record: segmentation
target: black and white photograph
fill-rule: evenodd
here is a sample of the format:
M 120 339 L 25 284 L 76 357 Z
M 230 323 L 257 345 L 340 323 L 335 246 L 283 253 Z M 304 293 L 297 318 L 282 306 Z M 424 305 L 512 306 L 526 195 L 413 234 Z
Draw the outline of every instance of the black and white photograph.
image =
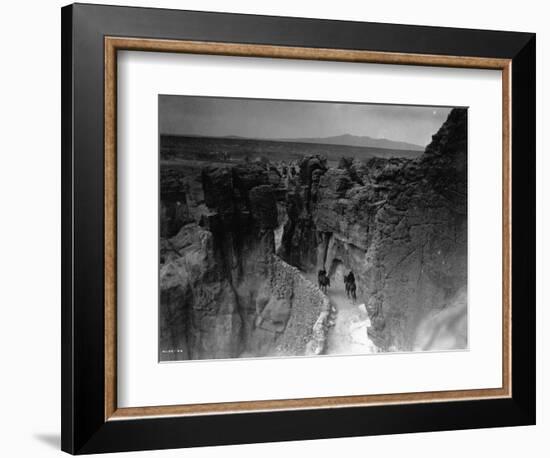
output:
M 468 350 L 467 257 L 467 177 L 468 111 L 466 107 L 426 106 L 167 95 L 158 95 L 160 200 L 159 240 L 159 361 L 359 354 L 461 350 Z
M 86 0 L 83 4 L 57 0 L 6 2 L 2 11 L 3 81 L 0 185 L 3 221 L 0 240 L 1 289 L 2 433 L 0 458 L 56 458 L 79 455 L 130 458 L 394 458 L 472 458 L 484 453 L 499 458 L 548 457 L 550 430 L 550 179 L 550 29 L 547 3 L 533 0 L 496 4 L 471 0 L 447 5 L 438 0 L 366 2 L 347 0 L 332 2 L 232 0 Z

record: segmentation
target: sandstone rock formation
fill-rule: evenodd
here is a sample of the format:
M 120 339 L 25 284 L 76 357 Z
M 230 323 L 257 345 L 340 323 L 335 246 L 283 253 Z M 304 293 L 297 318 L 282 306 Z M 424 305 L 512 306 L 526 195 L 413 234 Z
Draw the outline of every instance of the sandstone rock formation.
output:
M 299 179 L 289 187 L 287 204 L 288 214 L 279 254 L 286 261 L 305 270 L 325 268 L 331 274 L 340 263 L 354 271 L 360 297 L 366 304 L 372 324 L 368 335 L 382 351 L 406 351 L 415 348 L 418 328 L 427 318 L 453 305 L 467 284 L 467 201 L 466 196 L 467 174 L 467 126 L 465 109 L 454 109 L 419 159 L 389 159 L 373 158 L 363 162 L 346 159 L 341 160 L 338 168 L 329 168 L 320 156 L 307 158 L 301 161 Z M 457 346 L 465 344 L 463 339 L 458 339 Z
M 359 303 L 365 303 L 370 324 L 367 335 L 380 351 L 399 351 L 466 348 L 467 212 L 467 114 L 465 109 L 453 109 L 422 155 L 415 159 L 374 157 L 363 161 L 343 157 L 337 166 L 319 155 L 306 157 L 289 169 L 269 163 L 218 164 L 204 167 L 190 162 L 161 170 L 160 360 L 320 354 L 324 350 L 327 328 L 332 320 L 329 300 L 302 273 L 315 273 L 323 267 L 331 276 L 341 267 L 354 272 Z
M 275 255 L 274 230 L 280 226 L 280 207 L 284 205 L 285 191 L 281 192 L 279 174 L 261 164 L 241 164 L 205 167 L 200 172 L 181 169 L 167 169 L 161 181 L 161 252 L 160 285 L 161 295 L 159 356 L 161 360 L 226 358 L 243 356 L 300 355 L 322 352 L 324 330 L 315 324 L 329 307 L 327 299 L 293 267 L 288 265 Z

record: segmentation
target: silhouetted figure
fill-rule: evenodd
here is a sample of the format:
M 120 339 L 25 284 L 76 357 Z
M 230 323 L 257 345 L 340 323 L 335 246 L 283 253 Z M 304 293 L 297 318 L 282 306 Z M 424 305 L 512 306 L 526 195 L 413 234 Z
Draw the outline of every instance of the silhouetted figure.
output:
M 353 299 L 353 302 L 357 301 L 356 300 L 356 288 L 355 277 L 352 271 L 351 270 L 348 274 L 344 276 L 344 280 L 346 292 L 346 294 L 349 299 Z
M 322 292 L 323 291 L 326 295 L 328 288 L 329 286 L 330 288 L 330 280 L 325 270 L 323 269 L 318 271 L 318 285 Z

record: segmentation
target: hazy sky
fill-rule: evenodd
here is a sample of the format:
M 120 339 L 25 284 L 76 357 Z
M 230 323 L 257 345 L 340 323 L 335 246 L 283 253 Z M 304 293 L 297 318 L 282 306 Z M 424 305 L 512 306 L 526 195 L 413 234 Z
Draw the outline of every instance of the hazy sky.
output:
M 228 136 L 233 135 L 251 138 L 287 138 L 324 137 L 347 134 L 409 142 L 425 147 L 431 140 L 431 136 L 437 131 L 448 115 L 450 107 L 433 107 L 314 102 L 219 98 L 209 97 L 159 95 L 159 128 L 161 134 L 198 135 L 205 136 Z

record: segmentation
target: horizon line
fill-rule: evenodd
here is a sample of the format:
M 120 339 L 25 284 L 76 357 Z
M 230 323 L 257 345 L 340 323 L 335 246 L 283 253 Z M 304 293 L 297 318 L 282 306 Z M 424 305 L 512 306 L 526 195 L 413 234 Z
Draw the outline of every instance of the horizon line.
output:
M 323 137 L 273 137 L 269 138 L 265 137 L 249 137 L 231 134 L 225 135 L 212 135 L 196 134 L 174 133 L 161 133 L 158 135 L 163 136 L 188 137 L 193 138 L 239 139 L 248 140 L 275 141 L 288 142 L 315 144 L 313 141 L 305 142 L 302 140 L 321 140 L 332 139 L 346 136 L 358 138 L 366 138 L 374 140 L 393 142 L 412 146 L 410 147 L 417 147 L 409 150 L 424 151 L 427 147 L 418 144 L 400 140 L 393 140 L 386 137 L 374 137 L 366 135 L 356 135 L 347 133 Z M 344 146 L 360 148 L 377 148 L 376 146 L 360 145 L 347 144 L 325 143 L 320 142 L 316 144 L 324 144 L 335 146 Z M 390 148 L 378 147 L 381 149 L 391 149 L 408 150 L 404 148 Z

